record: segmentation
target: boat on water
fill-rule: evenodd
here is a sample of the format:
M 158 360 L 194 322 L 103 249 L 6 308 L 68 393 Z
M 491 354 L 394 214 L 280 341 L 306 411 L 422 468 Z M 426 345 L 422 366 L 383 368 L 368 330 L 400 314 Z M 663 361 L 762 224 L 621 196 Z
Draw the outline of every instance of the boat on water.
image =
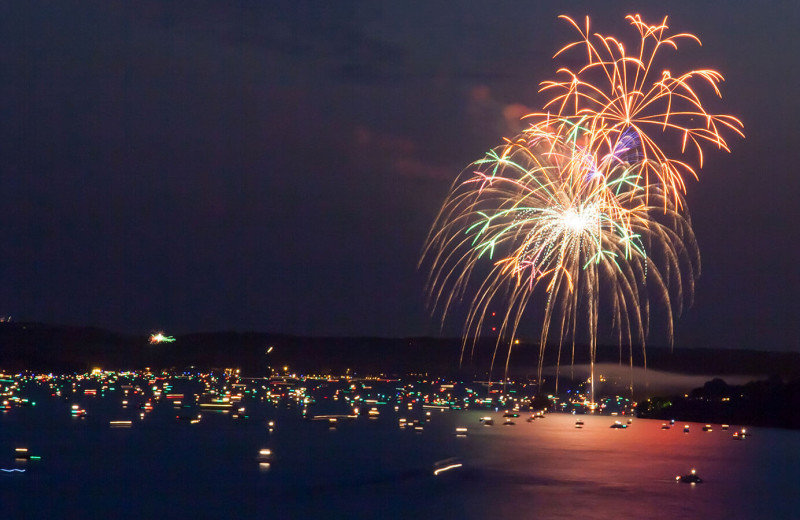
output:
M 310 420 L 315 421 L 326 421 L 332 423 L 334 423 L 340 420 L 354 420 L 359 416 L 355 414 L 324 414 L 322 415 L 316 415 L 312 416 Z M 401 426 L 405 425 L 406 421 L 405 419 L 400 419 Z M 271 429 L 274 425 L 274 423 L 269 425 Z
M 175 416 L 177 421 L 188 422 L 191 424 L 196 424 L 200 422 L 202 415 L 200 414 L 196 414 L 189 412 L 183 412 Z
M 463 467 L 463 463 L 458 457 L 454 457 L 435 462 L 433 468 L 433 474 L 436 476 L 449 471 Z
M 200 408 L 211 410 L 229 410 L 233 409 L 234 405 L 230 400 L 224 399 L 212 399 L 208 400 L 202 400 L 199 404 Z
M 676 482 L 694 484 L 703 483 L 702 479 L 696 474 L 696 470 L 692 469 L 690 473 L 682 476 L 676 476 Z
M 29 452 L 28 448 L 15 448 L 15 459 L 24 460 L 39 460 L 41 457 L 33 455 Z

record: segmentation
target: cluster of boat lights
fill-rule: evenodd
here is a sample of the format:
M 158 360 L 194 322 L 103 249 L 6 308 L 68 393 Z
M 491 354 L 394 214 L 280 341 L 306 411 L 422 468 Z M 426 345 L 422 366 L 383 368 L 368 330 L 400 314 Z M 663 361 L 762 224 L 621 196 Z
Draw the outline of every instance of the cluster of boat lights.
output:
M 248 419 L 249 415 L 241 402 L 246 397 L 278 405 L 285 402 L 289 405 L 293 402 L 301 408 L 303 418 L 327 423 L 330 429 L 336 429 L 340 422 L 358 419 L 366 408 L 366 417 L 373 420 L 380 417 L 380 406 L 395 400 L 394 411 L 399 413 L 402 404 L 412 413 L 421 405 L 425 417 L 413 419 L 398 418 L 399 428 L 422 433 L 433 412 L 462 409 L 460 405 L 454 403 L 449 392 L 455 385 L 443 383 L 434 384 L 443 395 L 424 394 L 413 390 L 416 383 L 407 383 L 397 389 L 396 396 L 371 392 L 369 381 L 344 381 L 346 390 L 338 389 L 332 396 L 332 401 L 343 400 L 351 406 L 351 412 L 342 414 L 309 414 L 309 406 L 318 401 L 308 390 L 307 381 L 297 378 L 290 382 L 288 378 L 267 381 L 262 378 L 247 380 L 240 379 L 237 374 L 227 370 L 224 375 L 205 374 L 179 375 L 165 373 L 109 372 L 96 370 L 89 374 L 70 376 L 47 375 L 14 377 L 0 374 L 0 383 L 6 383 L 5 387 L 0 386 L 4 398 L 0 411 L 6 412 L 16 406 L 36 406 L 34 401 L 14 395 L 24 383 L 32 382 L 50 386 L 52 397 L 73 396 L 82 395 L 91 398 L 122 391 L 122 409 L 139 408 L 139 420 L 144 420 L 158 402 L 170 402 L 179 412 L 175 419 L 198 425 L 204 414 L 183 411 L 198 409 L 202 412 L 222 412 L 238 419 Z M 172 383 L 181 378 L 203 383 L 204 392 L 197 394 L 174 393 Z M 435 476 L 464 466 L 459 459 L 445 459 L 434 464 L 433 473 Z M 269 470 L 274 461 L 272 448 L 260 448 L 256 456 L 260 470 Z M 512 427 L 519 416 L 520 404 L 516 398 L 510 398 L 514 406 L 502 413 L 503 425 Z M 467 394 L 477 404 L 486 408 L 506 402 L 504 396 L 481 398 L 467 388 Z M 31 454 L 27 448 L 20 447 L 15 449 L 15 459 L 20 462 L 41 460 L 40 456 Z M 696 484 L 702 482 L 693 468 L 690 474 L 675 477 L 677 482 Z M 88 414 L 86 409 L 76 403 L 71 405 L 70 413 L 74 419 L 85 419 Z M 133 419 L 109 420 L 110 428 L 130 428 L 136 423 Z M 625 429 L 633 424 L 629 417 L 626 422 L 616 420 L 609 426 L 613 429 Z M 488 415 L 480 418 L 479 423 L 486 428 L 495 424 L 495 416 Z M 541 409 L 531 413 L 526 421 L 531 422 L 547 417 Z M 733 440 L 742 440 L 751 435 L 744 428 L 733 433 Z M 467 437 L 469 430 L 464 425 L 455 428 L 455 437 Z M 3 473 L 25 473 L 25 468 L 0 469 Z M 675 420 L 661 424 L 661 430 L 668 430 L 675 426 Z M 586 422 L 578 417 L 574 428 L 583 429 Z M 275 420 L 269 420 L 266 424 L 269 432 L 274 432 Z M 711 424 L 701 427 L 704 432 L 714 431 Z M 691 432 L 690 424 L 685 424 L 683 430 L 687 434 Z M 728 430 L 730 425 L 722 424 L 720 429 Z M 469 408 L 469 402 L 465 400 L 463 408 Z

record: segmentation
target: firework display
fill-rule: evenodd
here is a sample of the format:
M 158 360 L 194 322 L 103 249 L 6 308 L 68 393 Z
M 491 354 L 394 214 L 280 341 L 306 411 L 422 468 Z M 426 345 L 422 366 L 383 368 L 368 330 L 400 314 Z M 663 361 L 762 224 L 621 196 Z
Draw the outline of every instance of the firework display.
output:
M 151 344 L 171 343 L 176 341 L 174 337 L 165 335 L 163 332 L 157 332 L 152 334 L 151 334 L 147 341 Z
M 669 145 L 659 146 L 660 140 L 677 134 L 680 154 L 694 148 L 702 167 L 702 145 L 708 143 L 728 151 L 722 129 L 742 136 L 742 122 L 731 116 L 709 114 L 704 108 L 691 82 L 702 79 L 719 96 L 720 73 L 701 69 L 678 75 L 652 71 L 659 48 L 676 48 L 678 39 L 699 40 L 689 33 L 667 37 L 666 17 L 660 25 L 648 26 L 638 15 L 627 18 L 641 36 L 639 47 L 630 55 L 616 38 L 590 34 L 588 17 L 584 29 L 567 17 L 563 17 L 581 34 L 581 39 L 562 48 L 556 56 L 584 47 L 587 63 L 577 70 L 558 69 L 564 80 L 542 82 L 541 91 L 555 94 L 539 112 L 526 116 L 530 126 L 466 168 L 454 183 L 430 231 L 421 261 L 430 263 L 429 289 L 432 305 L 442 311 L 442 320 L 462 301 L 469 302 L 461 357 L 482 333 L 489 310 L 501 308 L 493 365 L 502 346 L 508 345 L 504 361 L 507 370 L 513 341 L 522 322 L 533 313 L 540 325 L 538 377 L 540 381 L 546 345 L 557 345 L 559 364 L 563 347 L 570 344 L 573 361 L 576 343 L 589 345 L 593 401 L 594 367 L 598 330 L 610 329 L 622 346 L 640 344 L 643 354 L 651 322 L 650 300 L 662 303 L 668 340 L 672 342 L 673 320 L 691 298 L 700 267 L 699 255 L 684 197 L 684 175 L 698 176 L 690 164 L 669 155 Z

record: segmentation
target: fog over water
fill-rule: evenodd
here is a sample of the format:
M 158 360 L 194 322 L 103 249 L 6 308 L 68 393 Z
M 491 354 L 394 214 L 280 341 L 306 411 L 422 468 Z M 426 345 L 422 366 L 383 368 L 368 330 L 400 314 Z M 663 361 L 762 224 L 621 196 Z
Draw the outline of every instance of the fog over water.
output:
M 752 381 L 765 379 L 767 376 L 749 375 L 722 375 L 710 373 L 703 375 L 694 375 L 680 374 L 638 367 L 631 368 L 628 364 L 599 363 L 594 366 L 598 381 L 594 390 L 599 393 L 612 393 L 617 392 L 621 395 L 627 395 L 630 385 L 633 385 L 635 399 L 643 399 L 648 397 L 669 395 L 700 387 L 710 380 L 717 378 L 724 380 L 728 385 L 740 385 Z M 573 365 L 573 367 L 563 366 L 558 369 L 559 378 L 571 378 L 588 380 L 590 373 L 589 364 Z M 554 377 L 557 371 L 555 367 L 548 367 L 543 371 L 546 376 Z

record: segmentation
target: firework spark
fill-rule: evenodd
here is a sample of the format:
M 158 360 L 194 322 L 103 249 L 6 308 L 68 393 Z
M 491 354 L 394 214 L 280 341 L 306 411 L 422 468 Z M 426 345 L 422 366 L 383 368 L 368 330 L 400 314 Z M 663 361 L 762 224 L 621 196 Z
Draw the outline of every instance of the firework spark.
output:
M 705 109 L 699 94 L 703 84 L 721 98 L 719 85 L 724 79 L 719 72 L 709 69 L 693 70 L 675 75 L 668 69 L 656 70 L 660 51 L 664 49 L 677 50 L 679 41 L 701 42 L 695 35 L 684 33 L 668 36 L 667 17 L 660 24 L 649 25 L 638 15 L 628 15 L 627 19 L 639 34 L 638 44 L 628 48 L 614 37 L 591 32 L 588 16 L 583 27 L 567 16 L 560 16 L 578 31 L 580 39 L 564 46 L 554 57 L 583 48 L 587 62 L 579 68 L 562 67 L 557 72 L 561 79 L 541 83 L 541 91 L 555 94 L 544 106 L 544 110 L 554 111 L 555 121 L 545 112 L 531 115 L 532 123 L 529 131 L 538 132 L 545 130 L 566 136 L 578 129 L 585 129 L 582 145 L 585 154 L 595 158 L 599 175 L 616 166 L 620 155 L 634 148 L 644 161 L 641 179 L 647 187 L 658 183 L 675 203 L 686 190 L 684 176 L 698 177 L 697 172 L 689 163 L 675 158 L 658 142 L 662 136 L 672 134 L 681 154 L 693 149 L 697 155 L 699 168 L 703 165 L 702 145 L 709 144 L 730 151 L 723 134 L 727 131 L 743 137 L 741 121 L 734 116 L 712 114 Z

